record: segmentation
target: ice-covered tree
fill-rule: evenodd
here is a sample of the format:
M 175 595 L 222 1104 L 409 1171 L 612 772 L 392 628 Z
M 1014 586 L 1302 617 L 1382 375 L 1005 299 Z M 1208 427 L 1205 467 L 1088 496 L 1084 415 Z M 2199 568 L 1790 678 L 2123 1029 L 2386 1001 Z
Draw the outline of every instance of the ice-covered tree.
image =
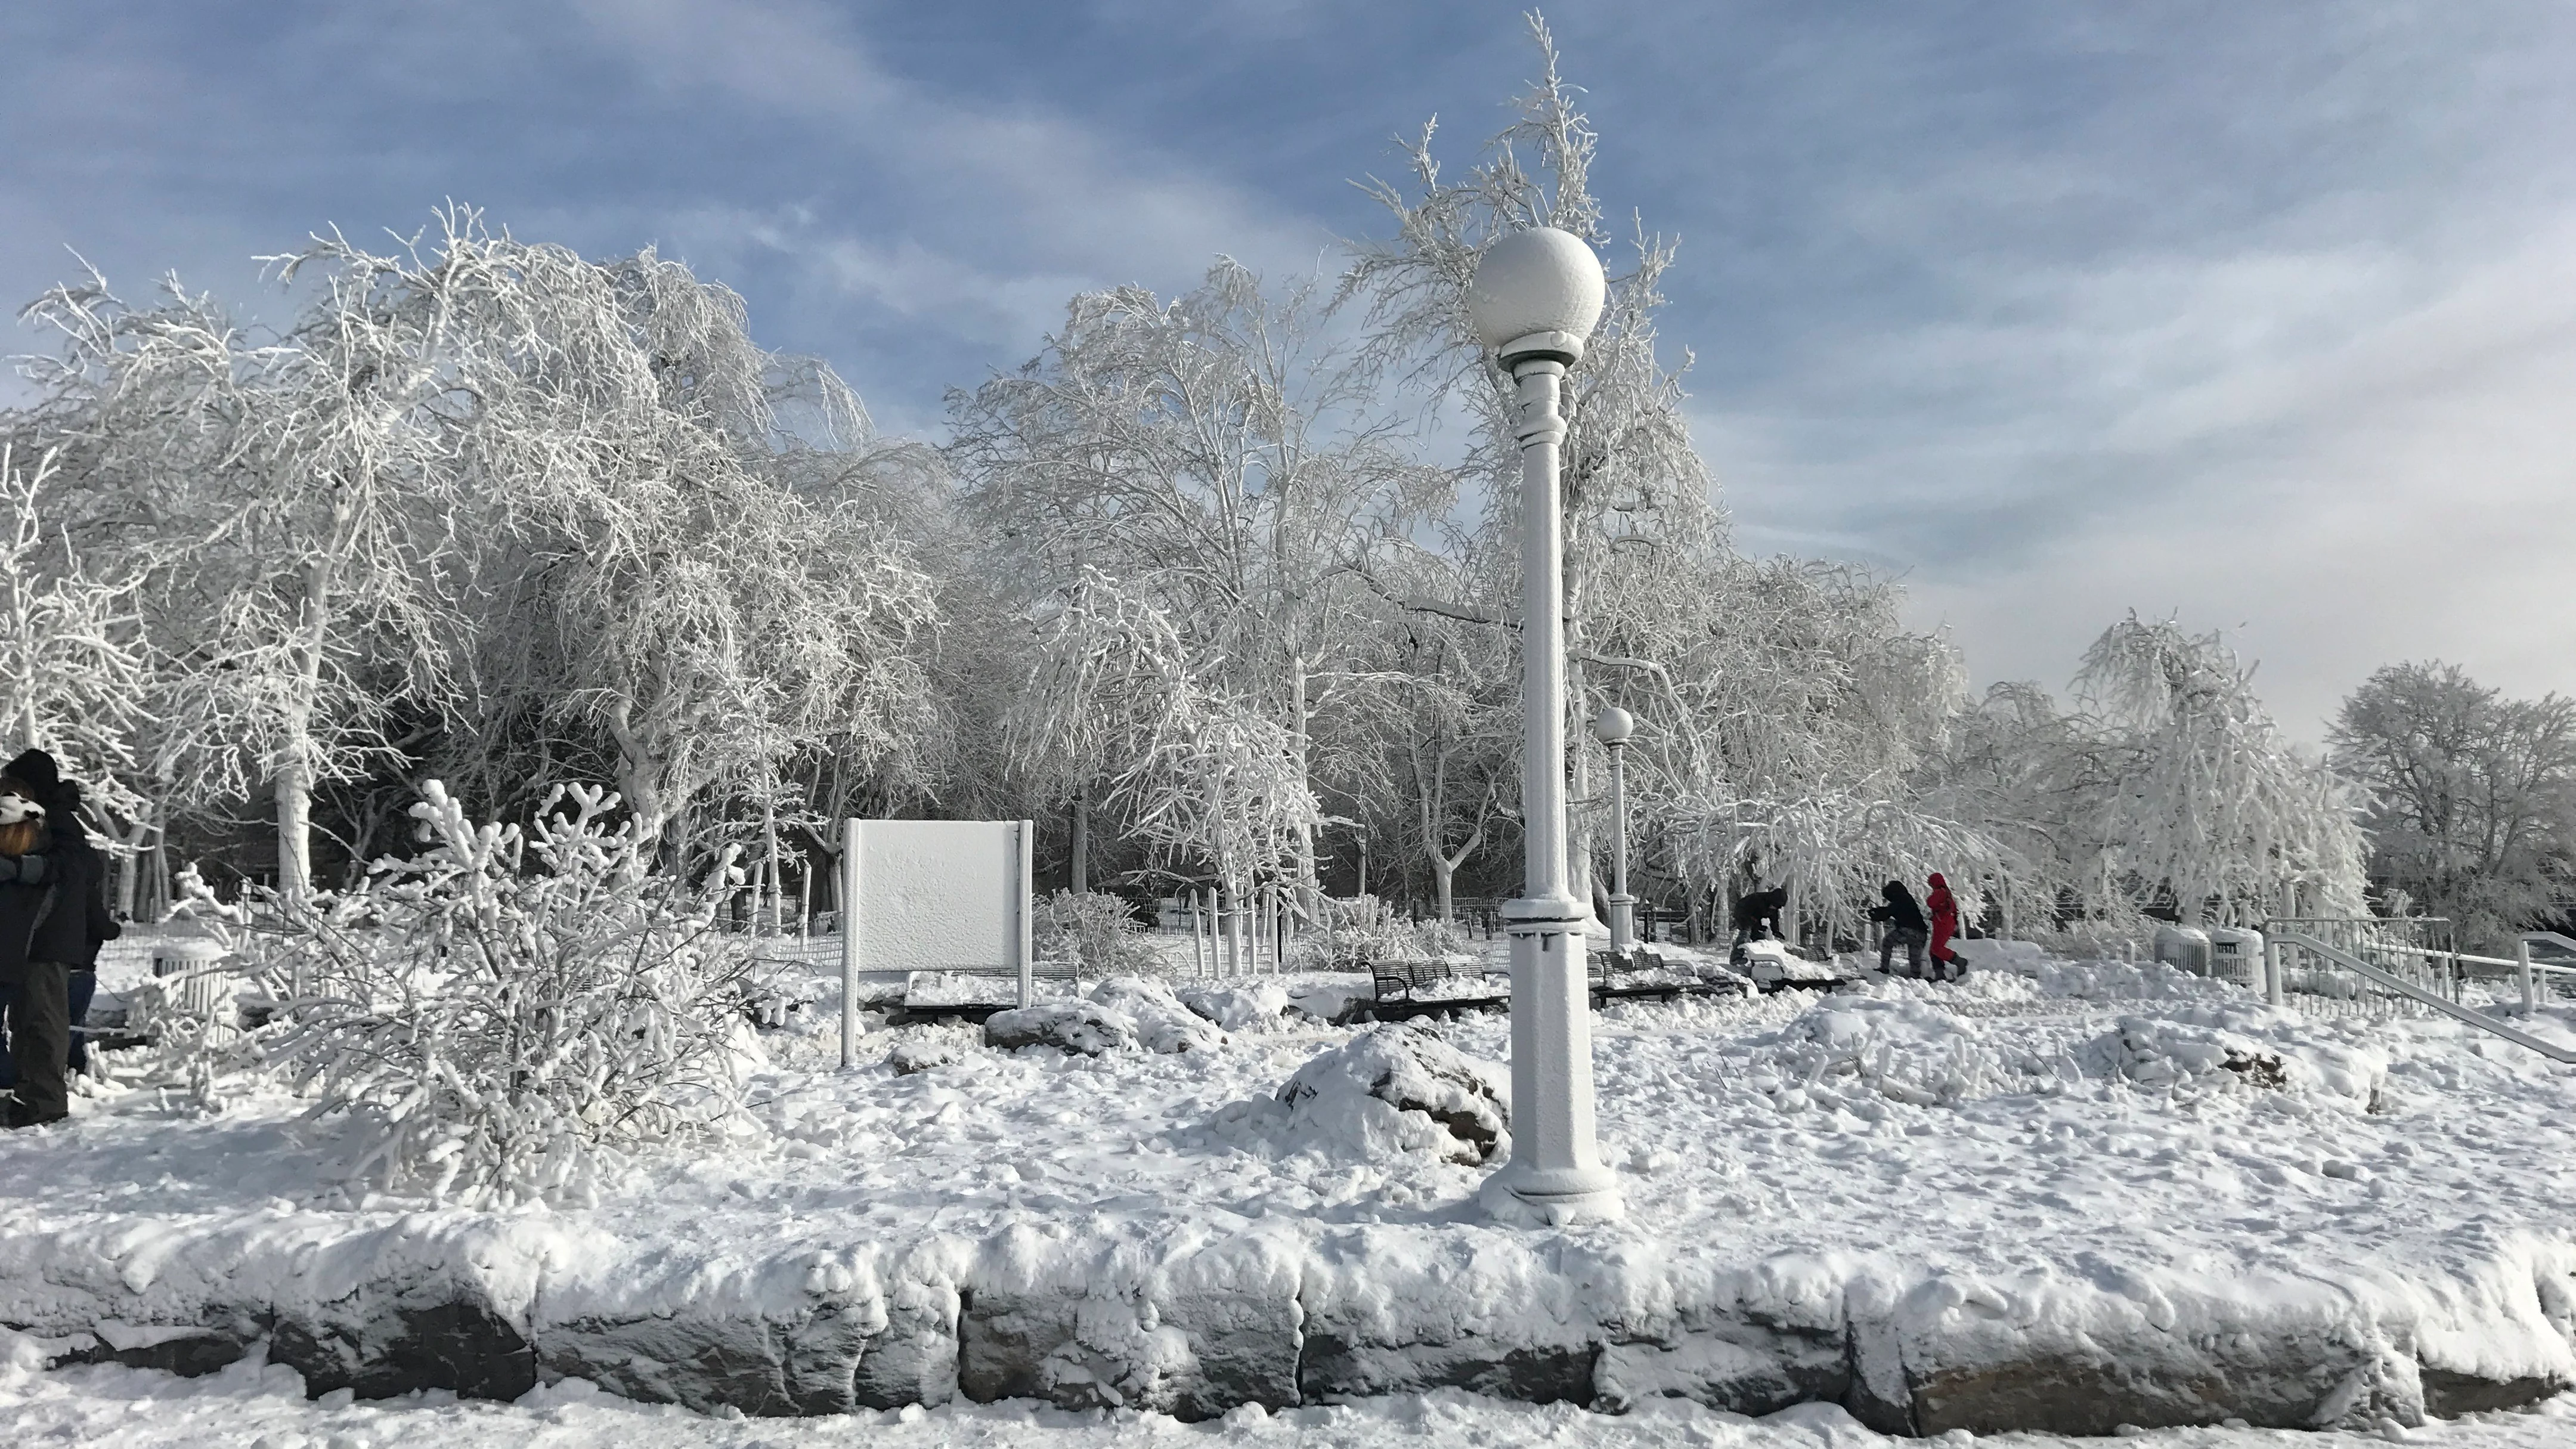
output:
M 281 887 L 294 894 L 311 883 L 311 806 L 316 782 L 357 774 L 383 742 L 378 728 L 397 694 L 443 703 L 456 698 L 456 646 L 465 633 L 453 589 L 454 511 L 433 460 L 444 440 L 423 414 L 456 397 L 440 359 L 389 345 L 365 289 L 334 289 L 276 343 L 253 344 L 212 299 L 168 285 L 156 306 L 128 307 L 96 277 L 51 291 L 28 311 L 60 335 L 60 351 L 29 365 L 43 396 L 36 428 L 61 443 L 66 470 L 94 495 L 90 506 L 124 566 L 139 576 L 138 603 L 153 646 L 172 663 L 154 703 L 164 724 L 163 771 L 199 782 L 196 794 L 246 796 L 258 784 L 274 797 Z
M 1181 624 L 1152 599 L 1088 568 L 1044 619 L 1030 681 L 1008 723 L 1010 756 L 1034 773 L 1049 760 L 1076 758 L 1103 762 L 1104 801 L 1140 837 L 1160 847 L 1175 873 L 1212 872 L 1231 901 L 1243 902 L 1257 882 L 1279 879 L 1311 838 L 1321 818 L 1292 733 L 1259 702 L 1229 691 L 1201 661 Z
M 92 811 L 118 821 L 142 822 L 150 816 L 147 803 L 131 786 L 143 763 L 137 755 L 152 677 L 135 596 L 140 581 L 132 576 L 101 576 L 75 549 L 55 516 L 68 488 L 51 453 L 26 461 L 0 445 L 0 712 L 10 753 L 32 746 L 54 753 L 66 776 L 87 785 Z M 141 840 L 122 830 L 121 904 L 131 913 L 134 853 Z
M 2189 635 L 2171 620 L 2144 623 L 2133 614 L 2104 632 L 2084 656 L 2075 696 L 2098 716 L 2118 757 L 2116 782 L 2103 806 L 2102 829 L 2114 866 L 2149 896 L 2168 900 L 2184 922 L 2198 924 L 2210 913 L 2258 917 L 2277 906 L 2283 886 L 2298 885 L 2327 913 L 2357 914 L 2362 908 L 2363 844 L 2352 794 L 2321 765 L 2301 758 L 2280 736 L 2251 687 L 2251 674 L 2217 634 Z
M 2560 893 L 2576 868 L 2576 702 L 2554 694 L 2516 701 L 2475 683 L 2460 667 L 2438 662 L 2389 665 L 2377 671 L 2345 700 L 2328 737 L 2337 767 L 2373 792 L 2367 820 L 2372 877 L 2425 912 L 2453 918 L 2465 939 L 2492 945 L 2551 916 Z
M 1169 303 L 1133 287 L 1075 298 L 1064 326 L 1028 366 L 951 398 L 951 457 L 965 485 L 965 505 L 986 531 L 989 565 L 1020 581 L 1024 608 L 1059 621 L 1104 617 L 1074 596 L 1112 589 L 1165 622 L 1172 652 L 1158 659 L 1197 698 L 1228 702 L 1199 720 L 1259 720 L 1283 732 L 1291 776 L 1312 802 L 1317 728 L 1365 678 L 1351 663 L 1377 614 L 1351 567 L 1441 502 L 1446 476 L 1413 465 L 1346 356 L 1318 337 L 1312 297 L 1300 287 L 1273 297 L 1244 267 L 1221 259 L 1198 289 Z M 1054 722 L 1021 732 L 1017 762 L 1046 798 L 1069 801 L 1137 764 L 1113 748 L 1143 736 L 1097 728 L 1084 695 L 1057 692 L 1080 673 L 1044 668 L 1021 706 Z M 1315 883 L 1313 830 L 1300 828 L 1286 868 L 1300 886 Z

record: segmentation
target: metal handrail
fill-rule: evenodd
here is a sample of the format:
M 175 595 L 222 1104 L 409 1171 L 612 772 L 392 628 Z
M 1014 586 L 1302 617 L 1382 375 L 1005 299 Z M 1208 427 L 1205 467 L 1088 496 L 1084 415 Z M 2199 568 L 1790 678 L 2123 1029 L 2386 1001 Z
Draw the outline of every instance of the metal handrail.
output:
M 2462 1021 L 2563 1063 L 2576 1065 L 2576 1051 L 2554 1046 L 2507 1026 L 2484 1013 L 2462 1006 L 2368 963 L 2351 954 L 2316 939 L 2286 932 L 2281 942 L 2315 954 L 2382 986 L 2400 993 Z

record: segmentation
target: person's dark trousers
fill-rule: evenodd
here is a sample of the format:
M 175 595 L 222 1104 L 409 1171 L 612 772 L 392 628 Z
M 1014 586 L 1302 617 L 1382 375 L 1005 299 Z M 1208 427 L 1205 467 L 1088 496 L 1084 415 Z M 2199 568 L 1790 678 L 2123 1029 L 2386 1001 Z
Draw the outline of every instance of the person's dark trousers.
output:
M 12 1120 L 40 1123 L 62 1119 L 69 1112 L 66 1072 L 68 1045 L 68 970 L 64 962 L 29 962 L 10 1008 L 10 1039 L 17 1077 L 17 1107 Z
M 91 969 L 73 969 L 69 974 L 67 997 L 68 1050 L 67 1063 L 70 1072 L 85 1073 L 89 1070 L 87 1035 L 83 1028 L 97 985 L 97 973 Z
M 1900 944 L 1905 946 L 1908 956 L 1908 975 L 1922 976 L 1927 935 L 1924 929 L 1900 926 L 1891 928 L 1882 939 L 1880 969 L 1883 974 L 1889 971 L 1894 948 Z

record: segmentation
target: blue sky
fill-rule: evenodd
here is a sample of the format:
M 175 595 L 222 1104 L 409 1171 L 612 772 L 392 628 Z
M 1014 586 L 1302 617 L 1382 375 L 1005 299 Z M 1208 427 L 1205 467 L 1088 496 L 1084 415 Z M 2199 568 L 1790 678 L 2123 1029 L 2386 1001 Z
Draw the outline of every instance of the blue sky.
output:
M 2064 683 L 2089 637 L 2129 608 L 2231 631 L 2288 728 L 2313 739 L 2338 698 L 2378 663 L 2439 655 L 2515 692 L 2576 691 L 2576 548 L 2576 8 L 2546 3 L 1774 3 L 1562 5 L 1548 16 L 1604 140 L 1595 190 L 1682 243 L 1664 338 L 1691 350 L 1694 421 L 1746 548 L 1855 557 L 1905 575 L 1917 622 L 1951 626 L 1977 677 Z M 17 5 L 0 14 L 0 294 L 21 302 L 66 274 L 74 247 L 132 293 L 163 272 L 256 306 L 256 254 L 291 249 L 310 228 L 413 231 L 449 196 L 526 235 L 606 256 L 654 243 L 744 292 L 764 342 L 830 358 L 893 430 L 936 431 L 942 390 L 1026 358 L 1074 290 L 1128 282 L 1174 291 L 1223 251 L 1274 274 L 1335 266 L 1335 242 L 1379 225 L 1350 179 L 1397 168 L 1391 137 L 1437 113 L 1456 164 L 1502 124 L 1533 63 L 1515 6 L 1144 0 L 1046 4 L 577 3 L 270 4 Z

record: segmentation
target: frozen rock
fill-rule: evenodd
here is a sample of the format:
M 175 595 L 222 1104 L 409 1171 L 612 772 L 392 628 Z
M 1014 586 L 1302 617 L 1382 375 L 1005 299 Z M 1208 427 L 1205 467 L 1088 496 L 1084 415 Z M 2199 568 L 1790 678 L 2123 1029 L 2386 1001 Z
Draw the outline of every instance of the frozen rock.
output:
M 1429 1152 L 1451 1161 L 1473 1164 L 1491 1161 L 1507 1144 L 1509 1113 L 1501 1068 L 1466 1057 L 1416 1023 L 1382 1024 L 1308 1061 L 1281 1090 L 1279 1099 L 1291 1109 L 1291 1127 L 1373 1159 L 1409 1152 Z
M 1191 1011 L 1228 1032 L 1260 1032 L 1278 1029 L 1292 1008 L 1290 994 L 1274 982 L 1239 986 L 1197 986 L 1181 989 L 1176 996 Z
M 995 1013 L 985 1022 L 985 1044 L 1000 1049 L 1045 1045 L 1088 1056 L 1137 1046 L 1137 1023 L 1126 1014 L 1082 998 L 1040 1001 L 1030 1006 Z
M 896 1044 L 889 1054 L 888 1063 L 898 1075 L 909 1075 L 956 1063 L 964 1058 L 966 1046 L 955 1034 L 947 1032 L 936 1032 L 911 1037 Z
M 1302 1350 L 1299 1257 L 1276 1238 L 1246 1237 L 1164 1245 L 1151 1269 L 1140 1272 L 1125 1246 L 1101 1240 L 1060 1242 L 1024 1230 L 989 1242 L 976 1288 L 959 1315 L 958 1391 L 969 1400 L 1041 1399 L 1069 1409 L 1124 1409 L 1168 1413 L 1192 1421 L 1214 1418 L 1243 1403 L 1284 1408 L 1299 1403 L 1298 1368 Z
M 2184 1012 L 2169 1017 L 2122 1017 L 2113 1030 L 2086 1044 L 2076 1055 L 2088 1075 L 2120 1078 L 2147 1086 L 2197 1090 L 2222 1089 L 2237 1085 L 2336 1096 L 2366 1109 L 2379 1101 L 2386 1082 L 2388 1058 L 2377 1050 L 2309 1041 L 2287 1042 L 2271 1038 L 2264 1030 L 2273 1014 L 2260 1007 Z
M 1163 1054 L 1215 1051 L 1226 1045 L 1225 1031 L 1184 1004 L 1169 985 L 1156 979 L 1132 977 L 1113 977 L 1099 983 L 1090 993 L 1094 1004 L 1125 1015 L 1134 1023 L 1136 1041 L 1147 1050 Z
M 1168 985 L 1148 978 L 1116 977 L 1097 984 L 1086 997 L 1056 999 L 994 1014 L 985 1024 L 986 1044 L 999 1048 L 1045 1045 L 1094 1057 L 1111 1051 L 1140 1049 L 1163 1054 L 1216 1051 L 1227 1043 L 1224 1031 L 1183 1004 Z

